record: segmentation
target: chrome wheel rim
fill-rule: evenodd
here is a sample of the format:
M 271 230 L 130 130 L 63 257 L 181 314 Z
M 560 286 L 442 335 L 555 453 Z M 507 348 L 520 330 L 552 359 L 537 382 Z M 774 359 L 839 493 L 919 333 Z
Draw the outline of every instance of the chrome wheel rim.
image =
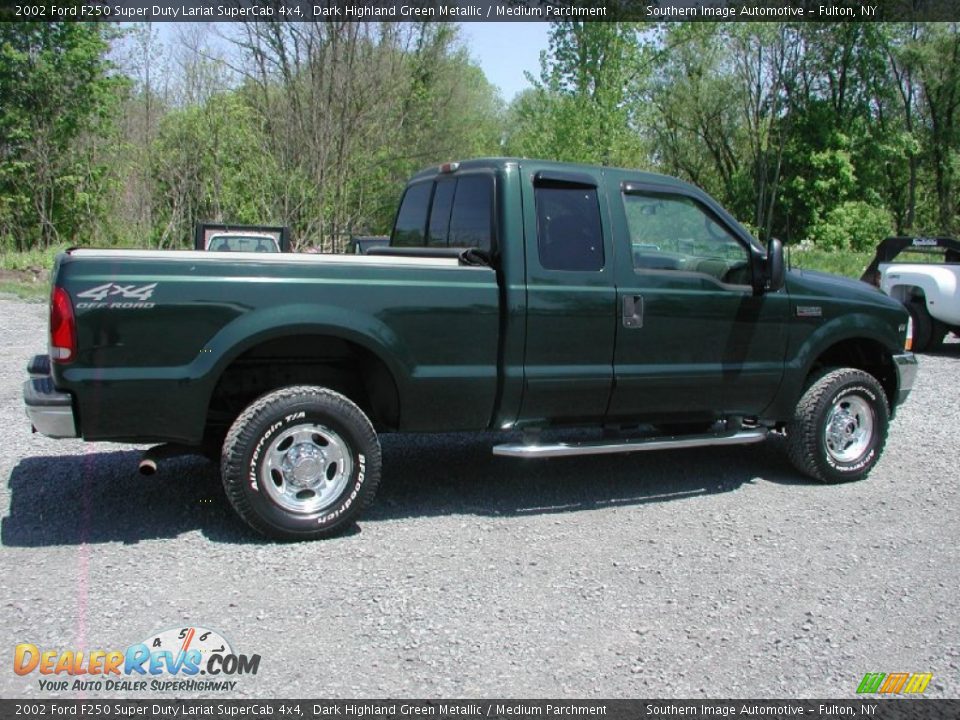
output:
M 353 469 L 352 455 L 347 444 L 336 432 L 320 424 L 308 423 L 288 428 L 273 439 L 266 451 L 260 472 L 260 485 L 274 502 L 285 510 L 300 514 L 310 514 L 326 508 L 334 503 L 347 485 Z
M 858 395 L 843 395 L 834 403 L 827 415 L 824 432 L 825 445 L 828 453 L 835 461 L 842 463 L 854 462 L 862 457 L 870 446 L 873 436 L 875 421 L 874 410 L 866 400 Z

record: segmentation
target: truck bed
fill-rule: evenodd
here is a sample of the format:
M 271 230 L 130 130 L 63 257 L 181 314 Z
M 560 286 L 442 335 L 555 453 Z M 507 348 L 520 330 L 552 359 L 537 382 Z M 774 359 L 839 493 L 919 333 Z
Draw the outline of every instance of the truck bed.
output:
M 498 285 L 495 271 L 482 266 L 463 266 L 454 258 L 440 258 L 238 253 L 223 254 L 189 251 L 83 250 L 62 254 L 55 269 L 55 282 L 71 294 L 77 319 L 78 353 L 73 363 L 53 368 L 56 385 L 76 395 L 81 433 L 87 439 L 200 442 L 210 398 L 225 372 L 238 361 L 276 367 L 284 363 L 284 348 L 312 348 L 316 360 L 341 359 L 346 347 L 358 348 L 381 361 L 389 371 L 404 411 L 395 429 L 430 430 L 487 427 L 496 399 L 499 325 Z M 107 416 L 97 410 L 105 406 L 116 409 Z

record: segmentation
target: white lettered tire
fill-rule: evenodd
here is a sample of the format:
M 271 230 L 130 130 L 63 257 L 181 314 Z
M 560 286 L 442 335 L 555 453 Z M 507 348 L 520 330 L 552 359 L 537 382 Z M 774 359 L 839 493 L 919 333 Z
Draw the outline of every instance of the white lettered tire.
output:
M 789 457 L 796 468 L 808 476 L 826 483 L 837 483 L 859 480 L 865 477 L 878 461 L 885 444 L 889 422 L 889 410 L 884 390 L 873 376 L 861 370 L 849 368 L 827 370 L 810 384 L 798 402 L 793 421 L 787 425 L 787 445 Z
M 252 403 L 234 422 L 224 441 L 221 463 L 222 480 L 230 503 L 243 520 L 256 530 L 271 537 L 290 540 L 307 540 L 334 535 L 349 526 L 373 500 L 380 478 L 381 458 L 379 441 L 370 421 L 357 405 L 344 396 L 329 389 L 313 386 L 294 386 L 271 392 Z

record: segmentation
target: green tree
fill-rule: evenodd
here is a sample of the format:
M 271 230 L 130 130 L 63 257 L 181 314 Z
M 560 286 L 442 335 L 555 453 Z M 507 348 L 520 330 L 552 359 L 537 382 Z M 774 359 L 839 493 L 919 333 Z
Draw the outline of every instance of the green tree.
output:
M 0 95 L 3 99 L 3 110 L 0 114 L 0 240 L 19 249 L 61 241 L 74 242 L 97 229 L 103 214 L 103 199 L 108 178 L 99 140 L 111 133 L 113 113 L 125 84 L 106 57 L 112 32 L 105 24 L 61 23 L 0 23 Z
M 922 106 L 926 116 L 928 131 L 926 138 L 929 161 L 932 167 L 934 191 L 937 205 L 936 223 L 938 232 L 948 233 L 960 231 L 959 205 L 957 200 L 958 180 L 960 173 L 960 25 L 953 23 L 947 24 L 929 23 L 924 25 L 919 38 L 908 47 L 906 55 L 907 62 L 915 67 L 922 87 Z
M 539 81 L 533 80 L 534 91 L 525 93 L 516 98 L 508 114 L 517 122 L 509 127 L 506 145 L 510 153 L 527 156 L 538 155 L 554 159 L 613 165 L 638 165 L 642 158 L 640 137 L 637 131 L 638 91 L 646 69 L 637 35 L 638 25 L 631 23 L 603 23 L 567 21 L 553 24 L 550 31 L 549 50 L 541 56 L 541 76 Z

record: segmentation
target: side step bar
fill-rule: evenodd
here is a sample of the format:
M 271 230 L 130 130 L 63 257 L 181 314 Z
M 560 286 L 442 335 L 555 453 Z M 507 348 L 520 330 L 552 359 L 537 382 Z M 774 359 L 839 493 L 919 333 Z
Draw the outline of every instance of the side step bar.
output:
M 764 428 L 721 434 L 679 436 L 576 443 L 530 444 L 517 443 L 497 445 L 493 447 L 493 454 L 499 456 L 522 458 L 545 458 L 622 453 L 669 449 L 749 444 L 761 442 L 766 439 L 768 431 Z

